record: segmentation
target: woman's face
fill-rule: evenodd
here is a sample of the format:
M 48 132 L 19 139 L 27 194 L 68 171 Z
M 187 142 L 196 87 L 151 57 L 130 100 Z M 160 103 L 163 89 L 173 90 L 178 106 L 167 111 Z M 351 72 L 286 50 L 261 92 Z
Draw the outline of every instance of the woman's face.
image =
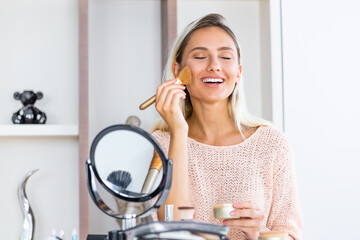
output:
M 236 47 L 234 42 L 230 35 L 219 27 L 209 27 L 197 30 L 192 34 L 187 45 L 184 50 L 182 58 L 181 67 L 187 66 L 191 69 L 192 75 L 192 80 L 191 84 L 187 85 L 187 89 L 191 97 L 192 102 L 196 101 L 215 102 L 227 99 L 233 91 L 235 84 L 240 81 L 242 67 L 238 65 L 238 60 Z M 175 64 L 174 69 L 177 74 L 179 69 L 178 64 Z

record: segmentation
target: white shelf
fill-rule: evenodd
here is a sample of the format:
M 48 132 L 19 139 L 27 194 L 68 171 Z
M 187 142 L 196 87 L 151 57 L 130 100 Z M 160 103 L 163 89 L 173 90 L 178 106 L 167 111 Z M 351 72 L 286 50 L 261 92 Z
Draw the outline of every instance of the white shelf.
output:
M 0 125 L 0 136 L 78 136 L 79 132 L 78 127 L 78 125 L 68 125 L 46 124 L 9 124 L 7 125 Z

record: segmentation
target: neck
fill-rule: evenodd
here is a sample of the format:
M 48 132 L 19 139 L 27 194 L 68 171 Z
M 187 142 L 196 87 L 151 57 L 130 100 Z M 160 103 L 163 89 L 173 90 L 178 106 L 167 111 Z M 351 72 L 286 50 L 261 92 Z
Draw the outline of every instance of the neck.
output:
M 229 117 L 229 113 L 226 98 L 226 100 L 219 102 L 214 103 L 194 102 L 192 103 L 193 107 L 193 112 L 188 120 L 189 130 L 189 136 L 195 139 L 205 142 L 216 142 L 216 139 L 220 139 L 227 135 L 238 131 L 238 130 L 233 120 Z

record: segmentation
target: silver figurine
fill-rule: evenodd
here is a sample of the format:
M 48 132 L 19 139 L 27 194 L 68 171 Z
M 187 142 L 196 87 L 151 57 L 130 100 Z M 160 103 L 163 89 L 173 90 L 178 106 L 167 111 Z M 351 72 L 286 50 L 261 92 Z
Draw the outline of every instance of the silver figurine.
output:
M 31 176 L 40 169 L 36 169 L 27 173 L 23 179 L 22 180 L 18 188 L 18 195 L 20 203 L 24 217 L 23 227 L 21 236 L 20 240 L 32 240 L 34 236 L 35 220 L 33 213 L 33 212 L 30 206 L 29 201 L 27 198 L 26 192 L 25 190 L 27 181 L 29 178 Z

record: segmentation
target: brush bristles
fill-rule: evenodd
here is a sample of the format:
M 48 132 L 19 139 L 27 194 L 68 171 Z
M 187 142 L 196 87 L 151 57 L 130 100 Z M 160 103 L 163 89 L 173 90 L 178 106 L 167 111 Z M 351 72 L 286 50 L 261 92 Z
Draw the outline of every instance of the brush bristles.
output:
M 189 67 L 187 66 L 183 68 L 180 73 L 178 77 L 178 79 L 180 79 L 182 83 L 180 84 L 183 85 L 187 85 L 191 83 L 192 77 L 191 71 Z
M 131 174 L 130 173 L 126 171 L 118 170 L 119 171 L 114 171 L 109 174 L 107 178 L 107 182 L 108 181 L 122 189 L 126 189 L 132 180 L 131 178 Z

